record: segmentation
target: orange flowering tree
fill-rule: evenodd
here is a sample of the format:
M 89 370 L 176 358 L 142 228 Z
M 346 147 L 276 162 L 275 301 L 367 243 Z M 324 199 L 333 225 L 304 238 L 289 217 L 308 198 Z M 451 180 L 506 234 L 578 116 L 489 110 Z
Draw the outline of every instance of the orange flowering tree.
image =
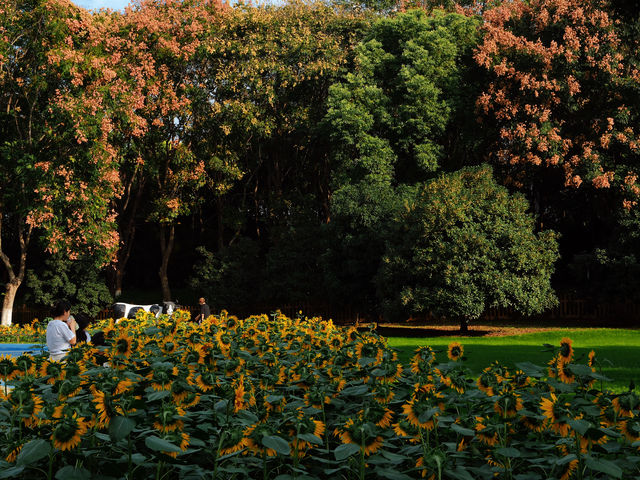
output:
M 475 58 L 492 76 L 489 86 L 478 99 L 477 106 L 484 122 L 495 122 L 499 135 L 491 154 L 495 161 L 505 166 L 508 178 L 516 184 L 540 190 L 544 182 L 560 175 L 566 187 L 592 186 L 596 189 L 605 189 L 615 185 L 623 194 L 622 204 L 628 209 L 636 205 L 640 188 L 637 184 L 638 164 L 640 157 L 640 138 L 638 128 L 640 117 L 640 71 L 633 43 L 621 41 L 622 26 L 610 16 L 607 2 L 592 0 L 585 2 L 574 0 L 536 0 L 529 2 L 519 1 L 505 3 L 484 13 L 484 41 L 476 51 Z
M 72 260 L 88 253 L 100 264 L 108 261 L 118 241 L 109 201 L 118 193 L 119 182 L 113 150 L 103 141 L 100 131 L 101 116 L 98 112 L 79 121 L 80 117 L 93 109 L 90 103 L 69 102 L 82 87 L 82 78 L 76 66 L 79 61 L 77 48 L 86 38 L 90 22 L 88 13 L 66 1 L 6 2 L 0 3 L 0 107 L 2 113 L 0 120 L 0 256 L 7 278 L 2 315 L 2 324 L 10 324 L 15 294 L 24 279 L 28 251 L 36 238 L 41 239 L 49 253 L 62 252 Z M 83 62 L 91 62 L 90 56 L 83 56 Z
M 203 40 L 208 34 L 208 28 L 222 17 L 224 9 L 219 2 L 176 2 L 170 0 L 161 2 L 136 2 L 122 14 L 117 12 L 102 12 L 95 15 L 91 41 L 100 54 L 96 64 L 101 71 L 86 88 L 85 97 L 95 99 L 109 114 L 106 131 L 109 144 L 118 151 L 120 162 L 120 177 L 123 184 L 123 195 L 115 201 L 122 241 L 113 273 L 113 291 L 117 296 L 121 290 L 123 274 L 131 252 L 138 220 L 141 215 L 158 226 L 161 254 L 159 274 L 165 301 L 171 299 L 167 270 L 175 239 L 175 226 L 178 218 L 188 214 L 199 198 L 199 191 L 205 184 L 214 182 L 218 185 L 226 181 L 227 175 L 213 176 L 220 168 L 208 157 L 195 155 L 194 147 L 203 141 L 202 133 L 195 129 L 195 104 L 207 100 L 203 93 L 202 74 L 198 59 Z M 142 205 L 145 196 L 153 197 L 153 201 Z

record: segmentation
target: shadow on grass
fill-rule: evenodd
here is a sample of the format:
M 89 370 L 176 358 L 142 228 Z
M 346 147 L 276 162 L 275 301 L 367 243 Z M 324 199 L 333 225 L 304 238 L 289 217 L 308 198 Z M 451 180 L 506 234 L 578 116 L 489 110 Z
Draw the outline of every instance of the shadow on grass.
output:
M 480 337 L 487 336 L 495 331 L 493 330 L 485 330 L 480 327 L 476 329 L 471 328 L 466 334 L 461 335 L 458 327 L 444 328 L 414 328 L 398 327 L 380 326 L 380 325 L 376 328 L 376 332 L 381 335 L 387 337 L 429 338 L 430 337 L 456 336 L 467 337 Z

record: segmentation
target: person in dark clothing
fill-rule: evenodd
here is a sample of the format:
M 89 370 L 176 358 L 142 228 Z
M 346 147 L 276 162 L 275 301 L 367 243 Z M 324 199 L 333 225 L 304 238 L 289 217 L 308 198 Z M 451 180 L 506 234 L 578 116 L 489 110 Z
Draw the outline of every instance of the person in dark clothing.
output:
M 85 330 L 91 322 L 91 318 L 87 315 L 82 313 L 75 314 L 75 320 L 78 326 L 76 333 L 77 342 L 79 343 L 82 342 L 91 343 L 91 335 Z
M 200 309 L 200 313 L 196 316 L 195 321 L 200 324 L 203 321 L 211 315 L 210 308 L 206 303 L 205 299 L 201 297 L 199 300 Z

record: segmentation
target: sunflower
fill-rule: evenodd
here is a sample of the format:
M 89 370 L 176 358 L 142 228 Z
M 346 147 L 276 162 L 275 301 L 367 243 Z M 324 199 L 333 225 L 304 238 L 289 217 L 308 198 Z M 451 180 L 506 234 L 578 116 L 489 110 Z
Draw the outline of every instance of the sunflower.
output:
M 369 338 L 364 337 L 360 339 L 356 344 L 355 349 L 356 357 L 360 360 L 367 358 L 371 358 L 375 360 L 371 363 L 374 365 L 377 365 L 381 363 L 383 358 L 384 351 L 379 341 L 373 337 Z
M 219 385 L 219 380 L 214 370 L 210 369 L 200 373 L 196 378 L 195 382 L 197 387 L 204 393 L 209 392 L 214 389 L 214 387 Z
M 61 380 L 65 378 L 66 372 L 63 368 L 63 365 L 59 362 L 45 360 L 41 366 L 39 372 L 41 377 L 49 377 L 46 382 L 49 384 L 54 385 L 57 380 Z
M 618 427 L 621 433 L 632 443 L 640 441 L 640 417 L 633 417 L 635 418 L 624 420 L 618 423 Z
M 574 352 L 572 345 L 573 341 L 569 338 L 565 337 L 561 339 L 560 346 L 559 357 L 558 357 L 561 362 L 567 363 L 571 362 L 572 358 L 573 358 Z
M 573 383 L 575 380 L 575 374 L 571 371 L 569 363 L 562 360 L 562 357 L 558 357 L 557 369 L 557 373 L 558 379 L 564 383 L 569 384 Z
M 112 355 L 116 356 L 120 355 L 125 357 L 129 357 L 131 355 L 133 346 L 133 338 L 130 337 L 126 328 L 121 330 L 119 334 L 114 339 L 112 345 Z
M 560 476 L 560 480 L 569 480 L 573 475 L 578 466 L 579 462 L 577 459 L 574 459 L 565 464 L 563 471 L 562 469 L 562 473 Z
M 54 446 L 62 451 L 66 450 L 70 450 L 76 447 L 80 443 L 82 435 L 86 432 L 88 427 L 87 423 L 83 417 L 78 417 L 77 413 L 75 413 L 71 416 L 65 416 L 59 421 L 58 421 L 50 437 L 53 442 Z
M 416 462 L 415 466 L 420 469 L 422 478 L 426 478 L 429 473 L 431 473 L 432 474 L 428 477 L 428 480 L 435 480 L 436 476 L 435 470 L 433 474 L 429 468 L 425 466 L 425 460 L 423 456 L 421 456 Z
M 376 425 L 381 428 L 389 428 L 393 419 L 393 411 L 378 404 L 372 404 L 368 412 L 368 418 Z
M 165 435 L 165 439 L 173 443 L 177 443 L 179 448 L 184 452 L 189 447 L 190 438 L 188 434 L 184 432 L 174 432 Z M 175 459 L 180 452 L 170 452 L 162 451 L 162 453 Z
M 223 429 L 220 449 L 218 453 L 219 456 L 223 456 L 238 452 L 247 447 L 247 439 L 244 435 L 244 431 L 240 428 Z
M 10 452 L 5 458 L 6 461 L 10 463 L 14 463 L 16 460 L 18 455 L 22 449 L 23 445 L 18 445 L 17 447 L 13 448 Z
M 454 371 L 449 375 L 441 375 L 441 383 L 461 394 L 463 394 L 467 385 L 467 379 L 464 373 L 458 371 Z
M 405 419 L 400 419 L 397 423 L 393 424 L 393 429 L 396 434 L 397 435 L 404 440 L 408 441 L 410 443 L 416 443 L 420 441 L 420 430 Z
M 378 435 L 366 435 L 364 432 L 368 429 L 362 428 L 366 422 L 361 419 L 357 419 L 357 422 L 350 418 L 341 426 L 334 430 L 334 435 L 339 437 L 343 444 L 354 444 L 360 446 L 361 452 L 364 445 L 364 455 L 368 456 L 376 452 L 383 444 L 383 438 Z
M 105 428 L 109 426 L 110 421 L 116 414 L 115 409 L 113 408 L 110 394 L 97 389 L 93 384 L 90 388 L 92 395 L 92 400 L 98 413 L 98 421 L 97 426 L 100 428 Z
M 177 351 L 178 345 L 174 335 L 169 336 L 164 338 L 159 342 L 159 348 L 165 355 L 169 355 Z
M 388 404 L 393 399 L 395 395 L 392 384 L 385 382 L 384 383 L 376 384 L 372 390 L 374 400 L 380 404 Z
M 332 350 L 337 351 L 341 350 L 344 344 L 343 338 L 338 335 L 333 335 L 327 342 L 329 346 Z
M 633 390 L 618 396 L 612 400 L 612 405 L 615 411 L 619 416 L 624 417 L 634 417 L 634 410 L 638 410 L 640 406 L 640 397 Z
M 155 421 L 152 426 L 161 433 L 167 433 L 182 429 L 184 425 L 182 418 L 185 412 L 182 407 L 168 403 L 162 406 L 161 410 L 155 414 Z
M 326 394 L 325 388 L 316 386 L 314 385 L 307 390 L 303 397 L 306 405 L 310 405 L 319 410 L 323 409 L 323 404 L 331 404 L 331 398 Z
M 296 418 L 295 423 L 295 428 L 290 428 L 289 432 L 289 436 L 294 437 L 293 441 L 291 443 L 293 448 L 300 452 L 312 447 L 312 444 L 299 438 L 300 435 L 309 434 L 313 435 L 321 439 L 325 432 L 325 425 L 322 421 L 313 419 L 304 415 L 301 409 L 298 409 L 299 413 Z
M 516 370 L 511 380 L 514 385 L 518 388 L 523 388 L 531 384 L 531 379 L 526 373 L 521 370 Z
M 504 417 L 512 417 L 516 415 L 518 411 L 523 408 L 523 403 L 521 397 L 515 393 L 511 392 L 502 395 L 495 401 L 494 406 L 494 411 L 500 415 Z
M 173 381 L 179 376 L 179 370 L 177 366 L 171 366 L 164 364 L 156 364 L 151 372 L 145 377 L 150 380 L 153 390 L 158 391 L 170 391 Z
M 520 420 L 525 427 L 531 431 L 536 432 L 541 432 L 545 430 L 546 426 L 546 417 L 542 416 L 532 415 L 524 415 L 520 417 Z
M 189 348 L 187 348 L 182 356 L 182 362 L 187 365 L 191 364 L 195 364 L 204 365 L 204 361 L 206 357 L 206 351 L 202 345 L 195 345 L 189 344 Z
M 254 406 L 256 404 L 255 395 L 255 391 L 252 385 L 248 393 L 245 388 L 245 379 L 244 375 L 240 375 L 235 383 L 234 390 L 234 414 L 241 410 L 243 410 L 250 406 Z M 248 395 L 248 399 L 246 398 Z
M 477 383 L 478 388 L 488 396 L 493 396 L 494 394 L 493 387 L 497 382 L 495 374 L 491 372 L 489 366 L 483 371 L 478 378 Z
M 34 358 L 30 355 L 26 354 L 22 354 L 16 358 L 15 363 L 15 369 L 13 373 L 14 378 L 22 376 L 31 375 L 35 375 L 36 371 L 36 366 Z
M 16 368 L 15 358 L 10 355 L 0 355 L 0 378 L 5 381 L 11 380 L 15 376 Z
M 428 346 L 423 346 L 417 348 L 414 355 L 411 360 L 411 371 L 416 374 L 423 373 L 429 373 L 431 369 L 431 366 L 435 360 L 435 354 L 432 348 Z
M 20 416 L 25 426 L 30 427 L 35 427 L 41 420 L 38 416 L 43 408 L 43 399 L 29 391 L 14 389 L 9 395 L 8 401 L 11 405 L 12 411 L 18 416 Z
M 80 377 L 72 376 L 64 379 L 61 383 L 59 387 L 58 394 L 60 401 L 65 401 L 73 397 L 78 396 L 82 392 L 82 388 L 81 381 Z
M 499 439 L 498 433 L 493 426 L 486 425 L 487 419 L 480 417 L 476 417 L 476 423 L 475 427 L 476 435 L 479 440 L 486 445 L 490 446 L 494 446 L 498 443 Z
M 540 408 L 543 414 L 546 418 L 552 429 L 558 434 L 565 437 L 569 435 L 570 430 L 570 426 L 564 419 L 567 415 L 567 408 L 569 404 L 561 404 L 557 397 L 552 393 L 550 393 L 550 398 L 543 398 L 540 405 Z
M 594 366 L 596 362 L 596 355 L 594 350 L 591 350 L 588 355 L 588 365 L 593 368 L 592 369 L 595 373 L 595 368 Z
M 263 456 L 272 457 L 277 456 L 277 452 L 273 449 L 263 446 L 262 440 L 265 435 L 270 436 L 276 434 L 270 426 L 264 423 L 258 423 L 260 424 L 255 424 L 248 427 L 244 430 L 246 448 L 256 456 L 265 457 Z
M 601 431 L 596 429 L 589 429 L 585 434 L 580 436 L 580 449 L 582 453 L 587 453 L 591 449 L 593 445 L 602 445 L 608 441 L 608 436 Z
M 450 360 L 455 361 L 459 360 L 463 355 L 464 351 L 464 350 L 463 346 L 459 343 L 457 342 L 453 342 L 449 344 L 448 349 L 447 355 Z
M 233 338 L 228 332 L 227 330 L 221 328 L 215 335 L 215 340 L 218 347 L 220 351 L 226 354 L 229 350 L 231 346 Z
M 417 386 L 409 402 L 403 404 L 403 412 L 411 424 L 416 427 L 428 430 L 432 430 L 435 426 L 435 420 L 440 411 L 444 411 L 444 406 L 442 403 L 443 395 L 435 390 L 435 386 L 431 384 Z M 420 419 L 422 416 L 422 422 Z

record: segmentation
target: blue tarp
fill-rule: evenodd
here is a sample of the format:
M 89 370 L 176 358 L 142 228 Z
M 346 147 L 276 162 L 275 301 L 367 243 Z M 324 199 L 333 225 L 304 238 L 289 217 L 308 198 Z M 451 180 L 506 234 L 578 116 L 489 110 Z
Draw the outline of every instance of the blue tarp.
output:
M 0 355 L 10 355 L 16 357 L 24 353 L 39 354 L 46 350 L 46 345 L 42 344 L 31 344 L 9 343 L 0 343 Z

